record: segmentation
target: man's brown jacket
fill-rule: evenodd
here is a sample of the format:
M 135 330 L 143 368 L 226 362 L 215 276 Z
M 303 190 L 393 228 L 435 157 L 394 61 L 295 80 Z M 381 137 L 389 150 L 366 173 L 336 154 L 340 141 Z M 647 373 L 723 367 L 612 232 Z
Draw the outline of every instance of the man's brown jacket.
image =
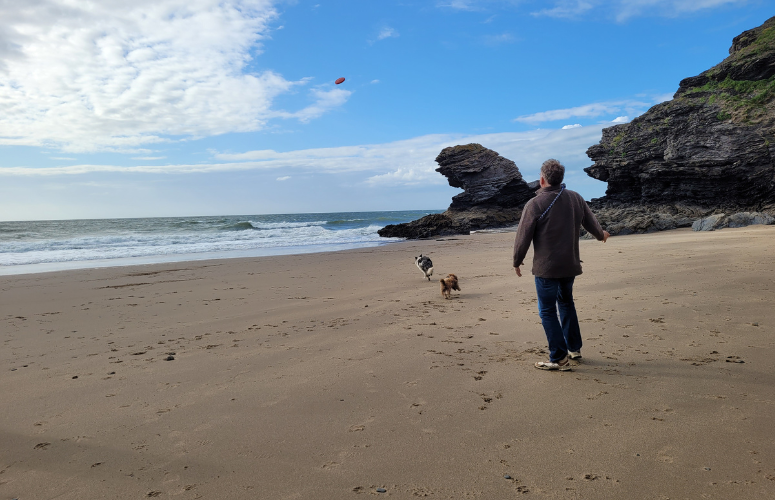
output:
M 565 189 L 545 216 L 539 220 L 541 216 L 560 192 L 562 186 L 558 185 L 540 189 L 535 198 L 528 201 L 523 210 L 515 241 L 513 259 L 514 267 L 521 266 L 532 241 L 534 248 L 532 272 L 535 276 L 546 278 L 562 278 L 580 275 L 582 271 L 579 250 L 579 237 L 581 225 L 598 240 L 603 240 L 603 230 L 586 203 L 578 193 Z

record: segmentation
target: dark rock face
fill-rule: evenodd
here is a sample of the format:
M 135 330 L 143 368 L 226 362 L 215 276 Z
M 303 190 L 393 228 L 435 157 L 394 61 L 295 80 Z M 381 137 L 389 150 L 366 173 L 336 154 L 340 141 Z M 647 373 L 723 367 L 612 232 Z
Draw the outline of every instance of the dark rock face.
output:
M 613 214 L 628 207 L 660 207 L 661 211 L 685 212 L 687 217 L 705 217 L 720 209 L 727 214 L 745 211 L 775 211 L 775 16 L 759 27 L 745 32 L 735 38 L 728 57 L 718 65 L 697 76 L 682 80 L 673 100 L 655 106 L 632 122 L 604 129 L 601 142 L 586 151 L 595 164 L 584 170 L 592 177 L 608 183 L 606 196 L 590 203 L 595 212 Z M 683 218 L 678 227 L 685 225 Z
M 692 206 L 670 204 L 660 205 L 638 205 L 609 203 L 604 207 L 594 201 L 590 205 L 602 227 L 606 229 L 611 235 L 624 235 L 636 233 L 646 233 L 687 227 L 691 227 L 695 220 L 711 214 L 713 210 Z
M 401 237 L 413 239 L 458 234 L 469 234 L 471 230 L 498 228 L 517 224 L 525 203 L 534 196 L 538 187 L 537 182 L 528 184 L 524 180 L 515 163 L 478 144 L 470 144 L 446 148 L 435 158 L 440 167 L 435 170 L 447 177 L 451 186 L 464 189 L 464 192 L 453 197 L 451 206 L 443 214 L 433 214 L 408 223 L 387 226 L 379 231 L 379 235 L 385 237 Z
M 525 204 L 534 194 L 535 190 L 531 190 L 514 162 L 501 156 L 496 152 L 477 144 L 444 148 L 435 160 L 440 166 L 435 170 L 447 177 L 450 186 L 464 189 L 464 193 L 454 196 L 449 211 L 464 211 L 476 208 L 489 207 L 511 208 Z

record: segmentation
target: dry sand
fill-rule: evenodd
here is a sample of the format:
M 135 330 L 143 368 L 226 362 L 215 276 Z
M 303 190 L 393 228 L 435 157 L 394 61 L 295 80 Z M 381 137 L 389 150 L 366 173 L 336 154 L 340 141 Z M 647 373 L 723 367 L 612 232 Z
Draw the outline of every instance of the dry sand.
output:
M 60 272 L 0 278 L 0 499 L 196 498 L 217 499 L 340 499 L 369 497 L 483 499 L 530 498 L 592 499 L 775 498 L 775 356 L 773 291 L 775 226 L 706 232 L 678 231 L 580 242 L 585 273 L 576 280 L 576 299 L 585 343 L 583 362 L 567 373 L 538 371 L 532 363 L 546 358 L 532 276 L 517 278 L 510 265 L 513 234 L 483 234 L 332 253 Z M 438 276 L 457 273 L 463 291 L 447 301 L 440 296 Z M 427 282 L 412 261 L 418 253 L 429 254 L 436 265 L 433 282 Z

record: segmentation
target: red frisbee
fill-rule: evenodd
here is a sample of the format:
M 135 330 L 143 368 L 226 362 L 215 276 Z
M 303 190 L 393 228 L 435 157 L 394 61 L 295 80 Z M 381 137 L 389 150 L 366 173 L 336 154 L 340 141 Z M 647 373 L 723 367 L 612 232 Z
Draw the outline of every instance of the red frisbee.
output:
M 345 78 L 343 77 L 339 77 L 335 82 L 335 84 L 339 85 L 345 81 Z

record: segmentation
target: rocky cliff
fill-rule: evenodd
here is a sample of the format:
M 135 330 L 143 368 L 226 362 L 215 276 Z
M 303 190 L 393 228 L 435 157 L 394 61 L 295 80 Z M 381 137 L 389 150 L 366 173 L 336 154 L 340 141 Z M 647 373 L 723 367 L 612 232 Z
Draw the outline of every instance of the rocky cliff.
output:
M 683 79 L 672 100 L 655 106 L 632 122 L 604 129 L 601 142 L 586 151 L 595 164 L 584 170 L 592 177 L 608 183 L 606 196 L 589 203 L 602 219 L 626 232 L 638 232 L 691 225 L 691 220 L 714 214 L 730 214 L 743 211 L 775 213 L 775 16 L 759 27 L 745 32 L 734 38 L 728 57 L 718 65 L 694 77 Z M 630 224 L 628 219 L 644 216 L 651 220 Z
M 380 236 L 389 237 L 421 238 L 457 234 L 468 234 L 472 230 L 496 228 L 517 224 L 525 203 L 534 196 L 538 187 L 537 182 L 526 183 L 515 163 L 478 144 L 470 144 L 444 148 L 435 160 L 440 166 L 435 170 L 446 177 L 452 187 L 462 188 L 464 192 L 454 196 L 448 210 L 441 214 L 433 214 L 408 223 L 387 226 L 379 231 Z
M 682 80 L 672 100 L 659 104 L 631 122 L 604 129 L 601 141 L 586 152 L 595 164 L 584 170 L 592 177 L 608 183 L 605 197 L 590 201 L 590 205 L 603 226 L 612 234 L 626 234 L 689 227 L 700 230 L 775 222 L 775 20 L 775 16 L 760 26 L 735 37 L 726 59 L 714 67 L 696 76 Z M 522 208 L 538 188 L 537 181 L 527 185 L 513 162 L 478 144 L 445 148 L 436 159 L 440 166 L 436 170 L 447 177 L 451 186 L 463 188 L 464 192 L 454 197 L 448 210 L 409 223 L 388 226 L 378 232 L 382 236 L 416 238 L 468 233 L 473 230 L 511 226 L 518 223 Z

